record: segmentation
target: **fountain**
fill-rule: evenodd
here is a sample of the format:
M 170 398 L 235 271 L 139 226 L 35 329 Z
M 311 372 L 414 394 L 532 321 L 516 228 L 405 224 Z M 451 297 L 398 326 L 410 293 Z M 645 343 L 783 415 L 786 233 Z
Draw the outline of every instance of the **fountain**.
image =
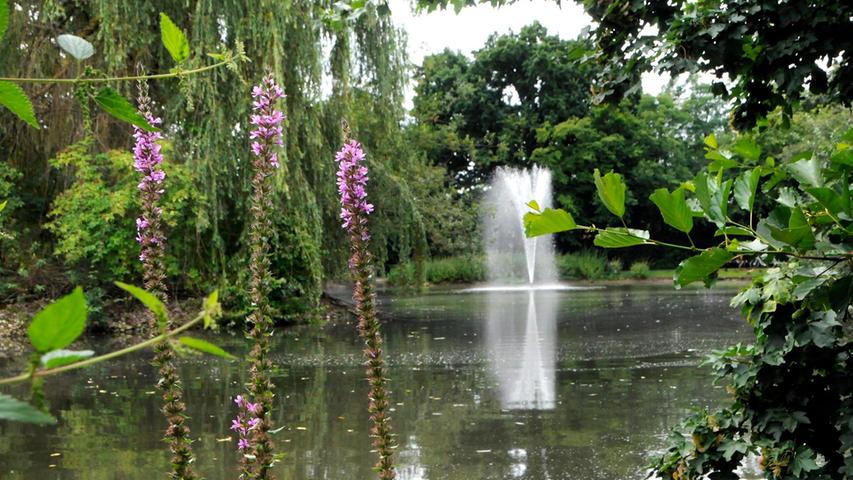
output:
M 493 289 L 510 287 L 510 289 L 553 288 L 558 287 L 553 244 L 551 236 L 526 238 L 524 234 L 523 215 L 531 210 L 526 204 L 534 199 L 543 208 L 551 207 L 551 172 L 546 168 L 535 166 L 529 169 L 520 169 L 501 167 L 497 169 L 483 203 L 482 219 L 488 280 Z

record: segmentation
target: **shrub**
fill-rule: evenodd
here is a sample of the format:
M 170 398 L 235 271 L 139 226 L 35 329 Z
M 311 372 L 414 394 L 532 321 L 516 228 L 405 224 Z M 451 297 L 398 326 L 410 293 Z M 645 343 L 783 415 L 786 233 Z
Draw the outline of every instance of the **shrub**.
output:
M 562 279 L 571 280 L 593 280 L 605 278 L 605 274 L 607 270 L 607 258 L 603 255 L 595 251 L 587 250 L 577 252 L 563 255 L 559 257 L 558 262 L 559 273 Z
M 650 277 L 651 270 L 649 264 L 644 261 L 638 261 L 633 263 L 632 263 L 628 272 L 626 272 L 627 277 L 635 279 L 646 279 Z
M 432 284 L 451 283 L 473 283 L 485 280 L 485 269 L 483 258 L 478 256 L 456 256 L 447 258 L 426 260 L 424 266 L 425 281 Z M 408 261 L 392 267 L 387 276 L 389 284 L 401 287 L 412 287 L 417 286 L 417 272 L 416 265 L 412 262 Z

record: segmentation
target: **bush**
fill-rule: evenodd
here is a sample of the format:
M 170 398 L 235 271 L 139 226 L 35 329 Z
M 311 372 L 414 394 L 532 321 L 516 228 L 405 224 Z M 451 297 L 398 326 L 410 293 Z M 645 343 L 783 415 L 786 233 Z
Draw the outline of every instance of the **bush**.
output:
M 608 262 L 606 257 L 600 253 L 590 250 L 583 250 L 579 252 L 561 255 L 558 259 L 558 269 L 561 278 L 565 280 L 595 280 L 605 278 L 608 267 Z
M 646 279 L 650 277 L 651 270 L 649 264 L 644 261 L 639 261 L 632 263 L 628 272 L 625 273 L 628 278 L 639 279 Z
M 482 257 L 476 256 L 456 256 L 447 258 L 427 260 L 424 265 L 425 281 L 432 284 L 451 283 L 472 283 L 485 281 L 485 267 Z M 392 267 L 387 277 L 389 283 L 396 286 L 405 287 L 417 286 L 417 272 L 415 264 L 409 261 Z
M 54 199 L 50 213 L 51 221 L 45 226 L 55 237 L 54 252 L 66 265 L 74 269 L 75 282 L 82 282 L 90 286 L 105 285 L 115 280 L 137 282 L 141 273 L 135 221 L 139 213 L 138 190 L 139 175 L 133 169 L 132 155 L 126 151 L 112 151 L 93 155 L 88 153 L 85 143 L 78 143 L 61 152 L 50 164 L 56 168 L 73 169 L 75 181 Z M 166 265 L 170 275 L 180 275 L 184 283 L 193 277 L 192 269 L 187 266 L 187 259 L 195 249 L 197 211 L 203 210 L 203 199 L 191 180 L 189 171 L 185 166 L 168 161 L 167 155 L 163 166 L 167 176 L 165 193 L 161 201 L 168 239 Z

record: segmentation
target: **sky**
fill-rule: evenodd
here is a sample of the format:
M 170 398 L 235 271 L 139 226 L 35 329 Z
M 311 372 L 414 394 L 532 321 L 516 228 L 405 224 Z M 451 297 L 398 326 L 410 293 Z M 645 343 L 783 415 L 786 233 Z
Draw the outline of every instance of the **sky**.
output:
M 497 8 L 487 4 L 464 8 L 458 15 L 451 9 L 417 14 L 412 11 L 409 0 L 389 0 L 393 21 L 407 32 L 409 60 L 418 66 L 426 55 L 440 52 L 446 48 L 460 51 L 470 56 L 472 51 L 481 48 L 492 33 L 520 32 L 521 28 L 537 20 L 550 32 L 564 39 L 575 39 L 584 28 L 592 25 L 592 19 L 584 12 L 582 7 L 572 2 L 566 2 L 560 7 L 552 0 L 535 0 L 523 1 Z M 669 77 L 646 73 L 643 77 L 643 90 L 651 95 L 659 94 Z M 406 107 L 411 108 L 412 89 L 406 94 Z

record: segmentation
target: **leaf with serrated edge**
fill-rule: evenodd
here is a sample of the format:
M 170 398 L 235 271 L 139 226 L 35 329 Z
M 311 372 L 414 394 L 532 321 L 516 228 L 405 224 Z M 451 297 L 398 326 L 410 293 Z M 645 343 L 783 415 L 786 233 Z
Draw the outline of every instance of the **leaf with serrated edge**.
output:
M 192 349 L 202 352 L 228 359 L 234 359 L 235 357 L 214 344 L 208 342 L 200 339 L 185 336 L 178 339 L 180 343 Z
M 5 81 L 0 81 L 0 105 L 4 106 L 21 119 L 37 130 L 40 126 L 35 116 L 32 104 L 28 97 L 21 87 L 11 82 Z
M 161 12 L 160 17 L 161 38 L 164 45 L 176 63 L 180 63 L 189 57 L 189 43 L 186 36 L 183 32 L 165 13 Z
M 113 117 L 121 121 L 126 122 L 148 131 L 158 131 L 160 130 L 150 124 L 145 117 L 140 114 L 131 103 L 127 100 L 117 91 L 109 87 L 105 87 L 100 90 L 94 98 L 95 102 Z
M 79 362 L 94 355 L 95 351 L 89 350 L 76 351 L 60 349 L 51 351 L 42 356 L 40 360 L 42 365 L 46 368 L 49 369 Z
M 63 297 L 49 305 L 36 314 L 28 327 L 28 337 L 35 350 L 40 353 L 44 353 L 66 347 L 79 337 L 85 329 L 87 310 L 86 300 L 81 288 L 77 287 L 72 293 Z
M 56 424 L 56 419 L 48 414 L 41 411 L 31 405 L 4 394 L 0 394 L 0 420 L 14 421 L 16 422 L 40 424 Z

